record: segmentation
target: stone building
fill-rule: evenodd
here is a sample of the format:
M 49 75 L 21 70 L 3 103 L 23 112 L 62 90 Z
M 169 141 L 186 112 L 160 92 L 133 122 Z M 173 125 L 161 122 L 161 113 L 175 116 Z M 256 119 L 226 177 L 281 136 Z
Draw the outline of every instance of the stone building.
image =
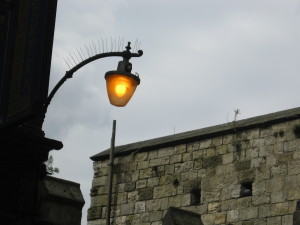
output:
M 197 224 L 212 225 L 218 224 L 229 225 L 285 225 L 300 224 L 298 216 L 300 207 L 300 153 L 300 108 L 288 110 L 192 131 L 116 147 L 115 162 L 112 192 L 112 208 L 111 215 L 113 224 L 134 224 L 147 225 L 180 224 L 164 222 L 166 217 L 171 218 L 174 213 L 168 215 L 168 209 L 177 209 L 190 212 L 194 215 L 198 214 L 202 221 Z M 105 224 L 105 215 L 107 200 L 107 190 L 109 149 L 91 157 L 94 162 L 94 177 L 91 190 L 91 206 L 88 212 L 88 225 Z

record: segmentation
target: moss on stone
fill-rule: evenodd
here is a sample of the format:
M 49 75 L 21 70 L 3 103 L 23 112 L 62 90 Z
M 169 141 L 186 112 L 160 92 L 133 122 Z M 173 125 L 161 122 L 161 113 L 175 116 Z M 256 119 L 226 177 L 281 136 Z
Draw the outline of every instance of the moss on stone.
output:
M 247 170 L 245 169 L 250 169 L 251 165 L 251 160 L 246 160 L 248 161 L 242 161 L 236 162 L 235 167 L 236 171 Z
M 208 157 L 203 160 L 203 168 L 215 167 L 220 164 L 222 163 L 222 158 L 219 154 L 218 156 L 214 156 Z

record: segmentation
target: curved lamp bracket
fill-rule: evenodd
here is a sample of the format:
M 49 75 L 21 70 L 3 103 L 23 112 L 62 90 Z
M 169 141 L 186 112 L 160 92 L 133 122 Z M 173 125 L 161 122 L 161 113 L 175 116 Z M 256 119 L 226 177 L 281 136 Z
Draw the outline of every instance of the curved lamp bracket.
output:
M 122 52 L 111 52 L 101 53 L 88 58 L 84 60 L 66 72 L 65 74 L 58 83 L 57 83 L 48 96 L 46 101 L 43 107 L 43 114 L 44 118 L 48 108 L 48 107 L 52 99 L 58 90 L 63 84 L 67 79 L 72 78 L 74 73 L 81 68 L 87 64 L 99 59 L 109 57 L 123 57 L 123 60 L 128 62 L 130 58 L 135 57 L 139 57 L 143 55 L 143 51 L 141 50 L 140 50 L 136 53 L 132 53 L 130 52 L 131 46 L 130 48 L 130 43 L 129 41 L 127 47 L 126 45 L 126 50 Z

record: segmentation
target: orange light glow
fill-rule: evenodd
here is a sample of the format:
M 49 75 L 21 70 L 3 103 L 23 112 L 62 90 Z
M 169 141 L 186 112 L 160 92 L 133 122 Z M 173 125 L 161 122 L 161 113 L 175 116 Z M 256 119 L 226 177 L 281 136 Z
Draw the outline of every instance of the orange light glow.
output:
M 126 86 L 125 86 L 122 84 L 118 84 L 115 89 L 116 93 L 117 96 L 120 97 L 124 96 L 124 95 L 126 91 Z
M 118 97 L 123 97 L 126 93 L 128 89 L 131 85 L 130 84 L 130 80 L 126 79 L 125 79 L 122 77 L 121 77 L 117 80 L 115 88 L 115 92 Z
M 134 93 L 138 83 L 135 79 L 129 76 L 118 74 L 112 74 L 108 76 L 107 75 L 106 80 L 107 90 L 109 99 L 111 104 L 117 106 L 125 106 L 128 102 Z

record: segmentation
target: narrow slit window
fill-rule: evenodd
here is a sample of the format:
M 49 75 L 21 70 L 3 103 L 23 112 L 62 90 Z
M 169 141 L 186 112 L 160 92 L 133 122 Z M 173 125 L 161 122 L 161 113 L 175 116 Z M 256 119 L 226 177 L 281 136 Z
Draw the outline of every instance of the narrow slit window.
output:
M 191 194 L 191 205 L 199 205 L 201 202 L 201 189 L 199 188 L 194 188 L 196 189 L 192 189 Z
M 252 195 L 252 182 L 245 182 L 241 184 L 240 198 L 241 197 L 253 196 Z

